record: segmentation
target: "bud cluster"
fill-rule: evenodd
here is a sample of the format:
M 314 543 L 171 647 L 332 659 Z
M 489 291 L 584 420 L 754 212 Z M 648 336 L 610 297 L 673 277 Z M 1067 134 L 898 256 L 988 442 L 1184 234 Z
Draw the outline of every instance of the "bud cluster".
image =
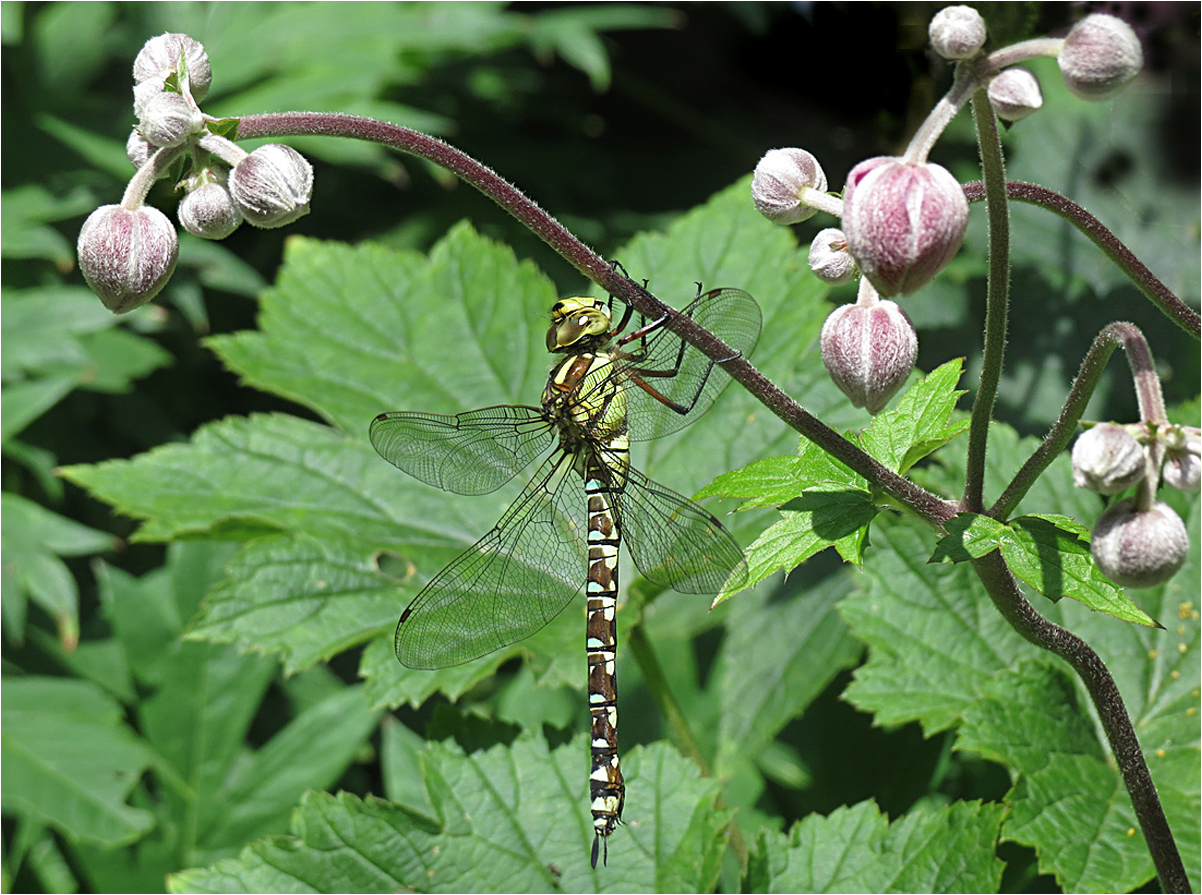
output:
M 133 65 L 134 109 L 138 122 L 126 144 L 127 155 L 136 170 L 120 205 L 104 206 L 91 214 L 82 228 L 77 247 L 80 268 L 89 285 L 113 312 L 123 313 L 147 303 L 163 288 L 173 272 L 179 250 L 175 228 L 162 213 L 143 204 L 151 186 L 181 159 L 190 159 L 194 169 L 178 183 L 183 195 L 178 211 L 180 224 L 192 235 L 207 239 L 222 239 L 234 232 L 244 219 L 256 227 L 273 228 L 291 223 L 308 212 L 313 186 L 313 169 L 299 153 L 284 145 L 267 145 L 248 153 L 210 128 L 216 120 L 202 112 L 198 104 L 207 94 L 213 77 L 205 47 L 186 35 L 166 33 L 147 41 Z

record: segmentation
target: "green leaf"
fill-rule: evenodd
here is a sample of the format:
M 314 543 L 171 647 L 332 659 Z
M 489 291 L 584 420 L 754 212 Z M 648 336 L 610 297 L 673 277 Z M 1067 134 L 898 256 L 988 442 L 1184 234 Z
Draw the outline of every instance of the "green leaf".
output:
M 349 795 L 308 794 L 293 818 L 291 837 L 253 843 L 236 859 L 173 876 L 169 887 L 176 892 L 280 891 L 299 887 L 311 891 L 482 891 L 503 888 L 509 891 L 709 891 L 716 881 L 729 813 L 715 807 L 717 783 L 699 778 L 695 768 L 663 744 L 633 751 L 624 760 L 627 782 L 626 823 L 609 839 L 610 866 L 589 867 L 593 828 L 587 808 L 584 738 L 550 752 L 539 740 L 520 739 L 511 747 L 498 746 L 466 757 L 434 744 L 424 756 L 425 778 L 434 816 L 422 809 Z
M 0 443 L 7 442 L 53 406 L 77 385 L 77 377 L 70 374 L 32 379 L 4 386 L 1 393 L 4 411 L 0 426 Z
M 849 808 L 839 808 L 827 817 L 814 815 L 795 825 L 789 834 L 763 832 L 749 866 L 747 891 L 792 892 L 998 892 L 1004 865 L 995 853 L 995 845 L 1005 809 L 1000 805 L 977 802 L 961 802 L 932 811 L 914 811 L 892 822 L 872 802 L 864 802 Z
M 959 397 L 966 392 L 955 388 L 963 372 L 963 358 L 956 358 L 913 382 L 894 407 L 875 416 L 872 423 L 861 435 L 860 444 L 867 452 L 894 471 L 903 474 L 916 463 L 967 430 L 970 422 L 967 418 L 954 423 L 948 423 Z
M 4 772 L 3 802 L 5 810 L 55 827 L 68 836 L 110 846 L 132 842 L 149 831 L 153 822 L 150 814 L 126 805 L 126 799 L 147 764 L 147 753 L 122 721 L 122 708 L 100 689 L 84 681 L 34 677 L 22 678 L 3 676 L 2 721 L 0 725 Z

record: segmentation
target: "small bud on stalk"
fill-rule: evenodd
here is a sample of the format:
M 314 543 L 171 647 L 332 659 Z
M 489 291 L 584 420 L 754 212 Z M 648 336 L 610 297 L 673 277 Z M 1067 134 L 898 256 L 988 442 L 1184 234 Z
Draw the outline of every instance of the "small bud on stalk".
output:
M 874 415 L 880 412 L 908 378 L 913 368 L 917 352 L 917 336 L 911 321 L 895 302 L 884 300 L 865 304 L 857 303 L 837 308 L 828 318 L 822 330 L 820 339 L 822 359 L 833 381 L 855 406 L 865 408 Z
M 1066 37 L 1058 58 L 1058 63 L 1068 89 L 1079 98 L 1090 101 L 1106 100 L 1118 93 L 1142 69 L 1143 57 L 1139 40 L 1128 24 L 1116 17 L 1104 14 L 1092 14 L 1077 23 Z
M 1091 553 L 1100 570 L 1114 583 L 1130 588 L 1151 587 L 1169 580 L 1184 564 L 1189 548 L 1188 534 L 1182 521 L 1167 504 L 1156 500 L 1145 512 L 1136 510 L 1137 498 L 1131 496 L 1111 506 L 1099 519 L 1092 533 Z
M 905 295 L 917 290 L 932 280 L 958 250 L 967 227 L 968 205 L 961 186 L 945 168 L 933 163 L 909 164 L 896 158 L 878 157 L 861 162 L 850 171 L 844 190 L 844 213 L 842 225 L 850 251 L 859 268 L 882 296 Z
M 753 201 L 757 210 L 764 216 L 775 223 L 790 224 L 809 219 L 817 210 L 801 201 L 801 196 L 807 188 L 824 193 L 827 189 L 827 179 L 817 159 L 810 153 L 801 148 L 772 149 L 758 162 L 753 176 L 752 187 Z
M 150 144 L 157 147 L 171 147 L 180 145 L 197 131 L 203 124 L 203 118 L 188 102 L 181 94 L 163 91 L 156 94 L 145 103 L 139 118 L 140 122 L 139 131 Z
M 1004 70 L 991 80 L 987 89 L 987 96 L 994 112 L 1003 120 L 1015 122 L 1024 119 L 1042 106 L 1042 96 L 1038 81 L 1034 75 L 1026 69 L 1017 67 Z
M 126 145 L 127 157 L 136 169 L 142 167 L 156 151 L 157 147 L 152 144 L 135 129 L 131 133 Z
M 133 68 L 134 81 L 137 85 L 156 78 L 161 83 L 168 76 L 179 71 L 182 56 L 186 70 L 189 89 L 194 100 L 199 102 L 207 95 L 212 79 L 210 63 L 203 45 L 186 35 L 178 33 L 165 33 L 147 41 L 136 57 Z
M 1107 495 L 1116 494 L 1134 485 L 1145 476 L 1147 462 L 1145 449 L 1126 427 L 1110 423 L 1102 423 L 1087 430 L 1077 439 L 1071 454 L 1073 476 L 1076 486 Z
M 202 238 L 216 240 L 223 239 L 233 233 L 242 222 L 243 217 L 228 190 L 224 173 L 210 170 L 192 180 L 201 181 L 190 187 L 178 206 L 178 216 L 181 224 L 189 233 Z
M 972 57 L 980 51 L 986 41 L 986 28 L 984 20 L 976 10 L 967 6 L 958 5 L 947 7 L 939 11 L 931 20 L 928 31 L 932 47 L 941 57 L 951 60 L 960 60 Z
M 148 205 L 131 210 L 117 204 L 99 207 L 85 222 L 78 239 L 77 251 L 81 270 L 89 286 L 114 313 L 125 313 L 150 301 L 164 286 L 174 270 L 178 252 L 178 243 L 174 226 L 163 213 Z
M 313 171 L 311 165 L 295 150 L 283 144 L 269 144 L 260 147 L 237 163 L 230 174 L 229 187 L 233 199 L 249 223 L 259 228 L 276 228 L 291 223 L 308 213 L 313 183 Z
M 855 273 L 855 263 L 847 249 L 846 238 L 840 229 L 828 228 L 819 232 L 814 238 L 810 246 L 808 262 L 812 271 L 818 278 L 831 285 L 841 285 L 850 281 Z
M 1202 429 L 1181 426 L 1172 428 L 1166 439 L 1166 452 L 1162 473 L 1164 482 L 1175 489 L 1187 492 L 1198 492 L 1202 483 Z

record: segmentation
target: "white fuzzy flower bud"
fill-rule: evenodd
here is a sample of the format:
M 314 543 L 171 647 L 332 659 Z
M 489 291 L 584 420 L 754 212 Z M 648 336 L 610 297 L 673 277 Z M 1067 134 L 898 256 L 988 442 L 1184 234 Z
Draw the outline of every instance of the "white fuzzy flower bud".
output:
M 939 11 L 932 19 L 929 26 L 929 35 L 932 46 L 941 57 L 951 60 L 960 60 L 972 57 L 980 51 L 986 41 L 986 28 L 984 20 L 976 10 L 970 7 L 963 5 L 947 7 Z
M 224 239 L 236 230 L 243 220 L 242 213 L 232 199 L 223 177 L 216 177 L 190 189 L 181 201 L 177 212 L 181 224 L 189 233 L 202 238 L 214 240 Z
M 968 204 L 961 186 L 945 168 L 933 163 L 908 164 L 896 158 L 878 157 L 861 162 L 850 171 L 844 189 L 844 211 L 842 227 L 850 251 L 858 267 L 882 296 L 904 295 L 916 291 L 933 279 L 959 249 L 967 226 Z
M 811 243 L 809 253 L 809 265 L 812 271 L 818 278 L 831 285 L 841 285 L 850 281 L 855 273 L 855 263 L 847 249 L 846 238 L 841 230 L 834 228 L 828 228 L 819 232 Z
M 1042 95 L 1037 78 L 1027 69 L 1016 67 L 1005 70 L 992 79 L 986 91 L 991 107 L 1000 118 L 1009 121 L 1019 121 L 1031 114 L 1042 106 Z
M 181 94 L 161 90 L 144 104 L 140 117 L 139 130 L 150 143 L 158 147 L 170 147 L 180 145 L 203 124 L 203 119 Z
M 144 116 L 148 103 L 164 92 L 165 87 L 164 80 L 160 78 L 152 78 L 135 85 L 133 89 L 134 99 L 133 106 L 135 117 L 141 120 Z
M 178 244 L 175 228 L 166 216 L 153 207 L 143 206 L 133 211 L 118 205 L 107 205 L 99 208 L 88 217 L 81 230 L 77 246 L 80 268 L 89 286 L 102 300 L 106 307 L 116 313 L 125 313 L 150 301 L 164 286 L 173 272 L 178 253 Z
M 131 133 L 126 145 L 127 156 L 135 168 L 141 168 L 150 158 L 158 148 L 152 144 L 135 129 Z
M 1082 20 L 1069 31 L 1059 56 L 1058 62 L 1067 87 L 1075 95 L 1084 100 L 1097 101 L 1108 99 L 1120 91 L 1141 70 L 1143 61 L 1141 44 L 1128 24 L 1112 15 L 1092 14 Z
M 1145 512 L 1135 511 L 1135 498 L 1126 498 L 1110 507 L 1099 519 L 1092 533 L 1091 553 L 1100 570 L 1114 583 L 1130 588 L 1151 587 L 1169 580 L 1184 564 L 1189 548 L 1188 534 L 1180 518 L 1167 504 L 1157 501 Z
M 148 40 L 136 57 L 133 68 L 134 82 L 139 84 L 152 79 L 164 80 L 169 74 L 180 72 L 181 58 L 184 60 L 190 91 L 194 100 L 199 102 L 207 95 L 211 82 L 211 68 L 207 54 L 202 45 L 185 34 L 166 33 Z
M 807 219 L 815 213 L 815 209 L 803 203 L 799 198 L 807 187 L 824 193 L 827 189 L 826 175 L 815 157 L 805 150 L 794 148 L 769 150 L 757 165 L 752 180 L 752 196 L 756 209 L 769 220 L 781 224 L 793 224 Z
M 276 228 L 291 223 L 309 212 L 313 181 L 313 168 L 300 154 L 290 147 L 282 144 L 270 144 L 260 147 L 236 164 L 229 177 L 229 188 L 235 202 L 248 222 L 254 226 L 264 228 Z
M 845 305 L 836 309 L 825 322 L 820 339 L 822 359 L 833 381 L 855 406 L 866 408 L 872 415 L 880 412 L 908 378 L 913 368 L 918 346 L 916 332 L 907 315 L 893 301 L 883 300 L 871 306 L 857 304 Z
M 1130 487 L 1146 476 L 1146 450 L 1125 427 L 1110 423 L 1102 423 L 1087 430 L 1077 439 L 1071 454 L 1073 477 L 1076 485 L 1105 495 L 1113 495 Z
M 1164 482 L 1175 489 L 1187 492 L 1198 492 L 1202 483 L 1202 431 L 1197 428 L 1183 426 L 1174 428 L 1166 439 L 1166 453 L 1162 473 Z

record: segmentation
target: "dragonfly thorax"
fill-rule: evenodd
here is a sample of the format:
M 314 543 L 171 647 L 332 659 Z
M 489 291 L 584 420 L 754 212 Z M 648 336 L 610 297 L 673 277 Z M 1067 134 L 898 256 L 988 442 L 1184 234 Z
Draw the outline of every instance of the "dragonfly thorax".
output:
M 566 357 L 551 370 L 542 400 L 543 414 L 559 432 L 561 446 L 570 452 L 578 451 L 586 443 L 605 445 L 626 434 L 626 402 L 624 392 L 609 379 L 614 367 L 614 360 L 607 354 L 584 352 Z
M 547 350 L 553 353 L 576 349 L 581 350 L 597 347 L 610 337 L 611 316 L 605 301 L 590 297 L 571 297 L 557 301 L 551 310 L 551 322 L 546 339 Z

